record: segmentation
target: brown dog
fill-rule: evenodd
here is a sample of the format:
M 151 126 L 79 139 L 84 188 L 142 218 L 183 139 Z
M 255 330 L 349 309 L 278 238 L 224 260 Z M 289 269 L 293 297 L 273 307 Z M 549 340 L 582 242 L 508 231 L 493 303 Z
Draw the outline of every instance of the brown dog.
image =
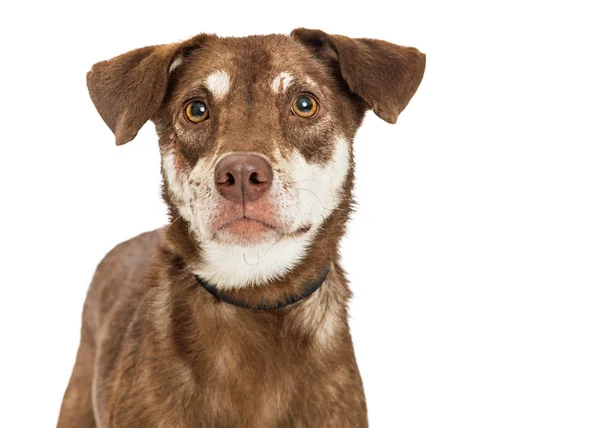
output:
M 132 140 L 146 120 L 156 123 L 162 160 L 163 196 L 170 210 L 171 225 L 120 244 L 102 260 L 92 281 L 83 312 L 81 342 L 71 380 L 65 392 L 58 427 L 367 427 L 366 404 L 347 323 L 348 286 L 339 262 L 338 245 L 352 206 L 353 169 L 352 140 L 368 108 L 387 122 L 394 123 L 419 86 L 425 69 L 425 56 L 417 50 L 371 39 L 353 39 L 316 30 L 297 29 L 289 36 L 277 35 L 225 38 L 202 34 L 181 43 L 141 48 L 95 65 L 88 74 L 88 87 L 93 102 L 120 145 Z

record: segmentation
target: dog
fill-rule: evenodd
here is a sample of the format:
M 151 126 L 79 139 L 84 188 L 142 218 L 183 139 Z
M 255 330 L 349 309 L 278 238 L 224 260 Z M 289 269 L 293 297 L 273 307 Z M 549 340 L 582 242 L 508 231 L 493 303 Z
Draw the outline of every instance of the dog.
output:
M 337 249 L 353 206 L 353 138 L 368 109 L 390 124 L 395 122 L 420 85 L 425 70 L 425 55 L 415 49 L 373 39 L 358 39 L 301 28 L 290 34 L 226 38 L 203 33 L 181 43 L 144 47 L 95 64 L 86 76 L 91 100 L 120 145 L 130 142 L 145 122 L 153 120 L 159 139 L 164 199 L 169 209 L 170 225 L 117 245 L 100 263 L 94 275 L 83 309 L 80 347 L 60 411 L 58 427 L 364 427 L 368 425 L 365 397 L 348 326 L 347 305 L 350 293 Z

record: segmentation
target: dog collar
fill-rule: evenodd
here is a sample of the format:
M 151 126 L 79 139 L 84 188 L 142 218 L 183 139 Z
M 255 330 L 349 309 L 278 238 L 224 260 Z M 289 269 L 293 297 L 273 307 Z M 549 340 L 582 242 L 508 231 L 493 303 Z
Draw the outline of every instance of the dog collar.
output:
M 298 302 L 307 298 L 320 288 L 324 282 L 330 270 L 330 263 L 328 263 L 326 267 L 322 270 L 317 278 L 313 281 L 305 285 L 302 292 L 296 295 L 289 295 L 284 299 L 274 304 L 264 304 L 260 303 L 253 305 L 243 300 L 229 297 L 220 290 L 213 284 L 196 274 L 195 277 L 198 282 L 204 289 L 217 298 L 222 301 L 242 308 L 259 310 L 270 309 L 279 309 Z

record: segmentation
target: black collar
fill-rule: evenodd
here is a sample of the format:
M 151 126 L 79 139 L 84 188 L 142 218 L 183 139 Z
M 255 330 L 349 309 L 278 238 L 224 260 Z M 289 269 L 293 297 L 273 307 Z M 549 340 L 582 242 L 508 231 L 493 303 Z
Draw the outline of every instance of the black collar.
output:
M 252 305 L 242 300 L 240 300 L 229 297 L 220 290 L 213 284 L 209 282 L 197 275 L 195 277 L 200 285 L 211 294 L 220 300 L 239 307 L 250 309 L 256 309 L 260 310 L 267 309 L 278 309 L 298 302 L 308 297 L 317 290 L 318 290 L 325 280 L 330 270 L 330 263 L 328 263 L 315 280 L 305 285 L 303 291 L 297 295 L 289 295 L 282 300 L 274 304 L 259 303 L 254 305 Z

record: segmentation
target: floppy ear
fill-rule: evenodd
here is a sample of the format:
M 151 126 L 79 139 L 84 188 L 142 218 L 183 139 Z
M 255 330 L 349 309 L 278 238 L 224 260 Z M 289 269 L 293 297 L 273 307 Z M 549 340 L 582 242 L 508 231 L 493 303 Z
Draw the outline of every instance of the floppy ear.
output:
M 87 84 L 90 96 L 101 117 L 115 135 L 117 145 L 122 145 L 132 140 L 145 122 L 149 120 L 160 106 L 167 90 L 169 77 L 170 67 L 188 51 L 200 45 L 204 35 L 200 35 L 184 42 L 166 45 L 149 46 L 131 51 L 106 61 L 96 63 L 87 74 Z
M 317 56 L 338 67 L 343 78 L 352 92 L 356 94 L 365 101 L 370 108 L 381 118 L 390 123 L 395 123 L 398 116 L 407 105 L 417 89 L 423 77 L 425 66 L 425 56 L 415 48 L 400 46 L 381 40 L 361 38 L 355 39 L 339 35 L 330 35 L 322 31 L 300 28 L 292 31 L 291 36 L 305 45 Z

